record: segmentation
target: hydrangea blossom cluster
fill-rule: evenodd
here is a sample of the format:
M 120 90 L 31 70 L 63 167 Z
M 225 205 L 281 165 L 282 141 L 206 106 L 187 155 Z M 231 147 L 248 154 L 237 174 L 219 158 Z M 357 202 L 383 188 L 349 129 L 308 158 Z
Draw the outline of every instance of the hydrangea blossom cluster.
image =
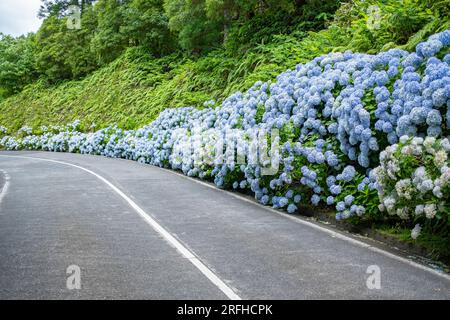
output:
M 4 126 L 0 125 L 0 135 L 4 135 L 8 133 L 8 129 Z
M 403 219 L 416 220 L 421 217 L 428 219 L 442 218 L 448 215 L 448 206 L 450 195 L 450 160 L 448 156 L 450 152 L 450 143 L 448 138 L 439 139 L 429 136 L 424 139 L 420 137 L 411 138 L 407 136 L 402 136 L 398 144 L 390 146 L 380 153 L 381 164 L 372 171 L 376 181 L 376 186 L 380 202 L 380 210 L 392 215 L 396 215 Z M 420 227 L 416 226 L 416 233 L 420 231 Z
M 18 137 L 6 136 L 0 140 L 0 145 L 9 150 L 32 149 L 86 153 L 129 159 L 182 171 L 185 175 L 212 180 L 218 187 L 238 189 L 253 193 L 259 202 L 278 208 L 284 208 L 291 213 L 297 211 L 300 204 L 325 205 L 335 206 L 337 219 L 360 216 L 367 212 L 362 194 L 378 189 L 382 203 L 381 208 L 403 217 L 411 213 L 399 206 L 398 199 L 414 198 L 416 193 L 432 195 L 438 199 L 446 185 L 445 169 L 441 180 L 431 179 L 428 172 L 417 171 L 413 176 L 401 177 L 402 160 L 397 156 L 400 138 L 405 140 L 404 136 L 415 136 L 411 143 L 401 147 L 402 154 L 418 157 L 426 151 L 430 137 L 441 138 L 450 132 L 450 29 L 432 36 L 412 53 L 396 49 L 374 55 L 350 52 L 326 54 L 278 75 L 274 83 L 258 82 L 245 93 L 237 92 L 226 99 L 217 108 L 214 101 L 207 101 L 202 109 L 191 107 L 164 110 L 151 124 L 135 130 L 123 130 L 114 125 L 94 132 L 84 133 L 78 131 L 78 122 L 62 127 L 41 128 L 38 134 L 33 134 L 31 128 L 23 127 Z M 447 149 L 443 147 L 432 155 L 437 167 L 445 168 Z M 423 214 L 433 215 L 431 203 L 423 203 L 424 207 Z M 395 181 L 391 191 L 385 193 L 384 181 Z M 379 162 L 383 163 L 376 171 L 372 170 Z M 271 134 L 278 129 L 278 135 Z
M 19 134 L 17 135 L 31 135 L 32 133 L 32 128 L 28 126 L 24 126 L 20 128 L 17 133 Z

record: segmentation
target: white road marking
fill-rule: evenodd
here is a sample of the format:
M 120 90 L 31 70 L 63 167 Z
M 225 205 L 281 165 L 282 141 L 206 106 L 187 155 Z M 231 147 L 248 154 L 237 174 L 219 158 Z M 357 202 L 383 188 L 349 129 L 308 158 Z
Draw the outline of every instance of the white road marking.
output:
M 267 210 L 280 216 L 291 220 L 296 223 L 302 224 L 323 232 L 328 234 L 332 237 L 337 238 L 372 251 L 414 267 L 443 278 L 450 281 L 450 275 L 446 273 L 436 270 L 427 266 L 397 255 L 388 251 L 379 248 L 332 230 L 315 223 L 307 221 L 300 217 L 295 217 L 261 204 L 251 199 L 249 199 L 234 192 L 229 191 L 217 188 L 216 186 L 188 176 L 176 171 L 161 167 L 151 166 L 154 168 L 160 169 L 194 182 L 202 185 L 219 192 L 224 192 L 233 197 L 249 203 L 262 209 Z M 18 156 L 0 155 L 6 157 L 16 157 L 28 159 L 39 159 L 54 162 L 59 162 L 59 161 L 47 159 L 32 157 Z M 69 163 L 63 163 L 68 165 L 77 166 Z M 88 170 L 83 168 L 82 168 L 84 170 Z
M 10 181 L 10 178 L 8 174 L 5 170 L 1 170 L 0 168 L 0 172 L 2 172 L 4 176 L 5 180 L 5 182 L 0 192 L 0 205 L 2 201 L 8 190 Z
M 199 180 L 169 169 L 156 167 L 158 168 L 205 186 L 214 190 L 224 192 L 231 196 L 269 211 L 300 224 L 302 224 L 329 234 L 331 237 L 340 239 L 383 255 L 390 258 L 404 263 L 414 267 L 438 276 L 450 281 L 450 275 L 446 273 L 436 270 L 427 266 L 408 259 L 382 249 L 363 242 L 343 234 L 324 227 L 312 222 L 304 220 L 303 218 L 290 215 L 261 204 L 251 199 L 249 199 L 234 192 L 229 191 L 217 188 L 216 186 Z
M 35 157 L 4 155 L 0 155 L 0 157 L 8 157 L 28 159 L 44 161 L 66 165 L 80 169 L 94 176 L 103 182 L 127 202 L 149 225 L 165 239 L 168 243 L 179 251 L 183 257 L 187 259 L 209 280 L 225 294 L 230 300 L 241 300 L 240 296 L 235 293 L 234 290 L 223 281 L 203 263 L 199 259 L 196 255 L 173 236 L 162 226 L 119 189 L 106 179 L 98 174 L 86 168 L 67 162 L 49 159 Z

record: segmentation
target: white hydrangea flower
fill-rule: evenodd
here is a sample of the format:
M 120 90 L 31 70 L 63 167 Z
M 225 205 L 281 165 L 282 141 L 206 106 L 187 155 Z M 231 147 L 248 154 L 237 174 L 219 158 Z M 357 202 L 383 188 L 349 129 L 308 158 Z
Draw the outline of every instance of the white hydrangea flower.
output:
M 397 178 L 396 173 L 400 171 L 400 167 L 397 160 L 395 159 L 393 160 L 388 162 L 387 167 L 387 175 L 392 179 L 396 180 Z
M 435 141 L 436 143 L 436 138 L 434 137 L 427 136 L 425 139 L 423 144 L 425 148 L 428 153 L 434 155 L 436 151 L 434 147 Z
M 436 141 L 436 138 L 435 137 L 427 136 L 424 141 L 423 144 L 426 148 L 428 148 L 432 147 L 433 143 L 434 145 Z
M 449 152 L 450 150 L 450 140 L 449 142 L 448 138 L 445 138 L 441 140 L 441 147 L 445 150 L 443 151 Z
M 417 145 L 419 146 L 423 144 L 424 143 L 424 139 L 421 137 L 415 137 L 412 139 L 412 143 L 413 145 Z
M 426 171 L 424 166 L 421 166 L 417 168 L 414 173 L 414 176 L 422 178 L 426 176 Z
M 408 135 L 404 135 L 402 136 L 401 136 L 399 140 L 400 142 L 400 143 L 404 144 L 408 142 L 410 138 Z
M 432 180 L 431 179 L 427 179 L 423 181 L 417 186 L 417 188 L 421 193 L 425 193 L 429 191 L 433 190 L 434 186 L 434 184 Z
M 439 186 L 435 186 L 433 189 L 433 194 L 438 198 L 442 198 L 443 196 L 441 189 Z
M 404 146 L 401 151 L 402 154 L 405 155 L 412 155 L 413 153 L 413 147 L 409 145 L 405 146 Z
M 424 212 L 424 205 L 420 205 L 422 204 L 418 205 L 415 208 L 415 215 L 422 215 Z
M 402 197 L 408 200 L 411 200 L 412 198 L 412 183 L 410 179 L 402 179 L 397 182 L 395 186 L 395 189 L 399 197 Z
M 411 146 L 412 150 L 413 151 L 411 151 L 413 155 L 418 156 L 422 155 L 423 151 L 423 150 L 421 146 L 415 146 L 413 145 Z
M 413 239 L 417 239 L 421 232 L 421 228 L 420 224 L 416 224 L 414 228 L 411 231 L 411 236 Z
M 440 150 L 436 152 L 434 158 L 434 163 L 435 163 L 437 167 L 441 167 L 445 165 L 447 161 L 448 157 L 447 153 L 443 150 Z
M 399 208 L 394 212 L 402 219 L 407 220 L 409 217 L 409 208 L 407 207 L 401 207 L 403 208 Z
M 385 196 L 383 203 L 387 211 L 391 214 L 393 211 L 395 207 L 396 201 L 394 197 L 390 196 L 386 197 Z
M 425 216 L 429 219 L 433 219 L 437 212 L 437 209 L 436 204 L 426 204 L 424 208 L 424 210 Z

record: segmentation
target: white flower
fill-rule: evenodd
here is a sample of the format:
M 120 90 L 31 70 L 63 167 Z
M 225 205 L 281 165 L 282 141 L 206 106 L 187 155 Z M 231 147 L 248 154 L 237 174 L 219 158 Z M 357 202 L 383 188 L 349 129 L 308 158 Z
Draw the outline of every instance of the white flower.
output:
M 417 146 L 413 145 L 411 146 L 412 150 L 412 154 L 418 156 L 422 155 L 422 153 L 423 151 L 421 146 Z
M 426 171 L 424 166 L 420 166 L 414 171 L 413 176 L 413 181 L 417 178 L 418 180 L 422 180 L 426 175 Z
M 443 149 L 447 152 L 449 152 L 450 150 L 450 141 L 446 138 L 445 138 L 441 140 L 441 145 Z
M 411 236 L 413 239 L 417 239 L 421 232 L 421 228 L 420 224 L 416 224 L 414 228 L 411 231 Z
M 400 143 L 404 144 L 408 142 L 409 138 L 409 137 L 408 135 L 404 135 L 400 137 Z
M 424 213 L 424 205 L 417 205 L 415 208 L 415 213 L 416 215 L 420 215 Z
M 413 154 L 413 150 L 412 146 L 408 145 L 409 146 L 404 146 L 401 151 L 402 154 L 405 155 L 409 155 Z
M 430 179 L 426 179 L 428 180 L 425 180 L 417 186 L 417 188 L 421 193 L 425 193 L 429 191 L 433 190 L 434 186 L 433 181 Z
M 394 160 L 388 162 L 387 167 L 387 174 L 390 178 L 395 180 L 397 179 L 396 174 L 399 170 L 400 172 L 400 166 L 399 168 L 398 162 L 395 158 Z
M 441 189 L 439 186 L 435 186 L 433 189 L 433 194 L 438 198 L 442 198 L 443 196 Z
M 412 144 L 415 145 L 422 145 L 424 141 L 423 138 L 419 137 L 414 137 L 412 140 Z
M 434 218 L 435 214 L 436 216 L 437 209 L 435 204 L 426 204 L 424 208 L 424 212 L 427 218 L 430 219 Z
M 436 138 L 435 137 L 427 136 L 424 141 L 423 144 L 426 148 L 428 148 L 432 146 L 436 142 Z
M 441 167 L 445 165 L 448 157 L 446 152 L 443 150 L 441 150 L 435 153 L 434 163 L 435 163 L 437 167 Z
M 385 197 L 383 203 L 385 207 L 388 212 L 388 213 L 392 214 L 393 211 L 395 206 L 396 201 L 394 197 Z
M 405 220 L 409 218 L 409 214 L 408 216 L 409 211 L 408 207 L 401 207 L 403 208 L 398 208 L 396 211 L 396 213 L 400 218 Z
M 412 198 L 412 183 L 410 179 L 402 179 L 397 182 L 395 186 L 396 191 L 399 197 L 402 197 L 408 200 L 411 200 Z

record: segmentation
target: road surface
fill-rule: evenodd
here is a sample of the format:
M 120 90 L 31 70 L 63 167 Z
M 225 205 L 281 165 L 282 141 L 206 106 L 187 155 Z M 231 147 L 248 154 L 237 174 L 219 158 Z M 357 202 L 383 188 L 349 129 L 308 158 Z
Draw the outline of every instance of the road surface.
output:
M 450 299 L 450 277 L 392 254 L 367 239 L 357 239 L 314 223 L 266 208 L 247 200 L 166 170 L 125 160 L 75 154 L 36 152 L 0 152 L 0 238 L 0 299 Z M 80 269 L 80 274 L 67 273 L 69 265 Z M 80 289 L 73 288 L 74 275 L 79 282 Z

